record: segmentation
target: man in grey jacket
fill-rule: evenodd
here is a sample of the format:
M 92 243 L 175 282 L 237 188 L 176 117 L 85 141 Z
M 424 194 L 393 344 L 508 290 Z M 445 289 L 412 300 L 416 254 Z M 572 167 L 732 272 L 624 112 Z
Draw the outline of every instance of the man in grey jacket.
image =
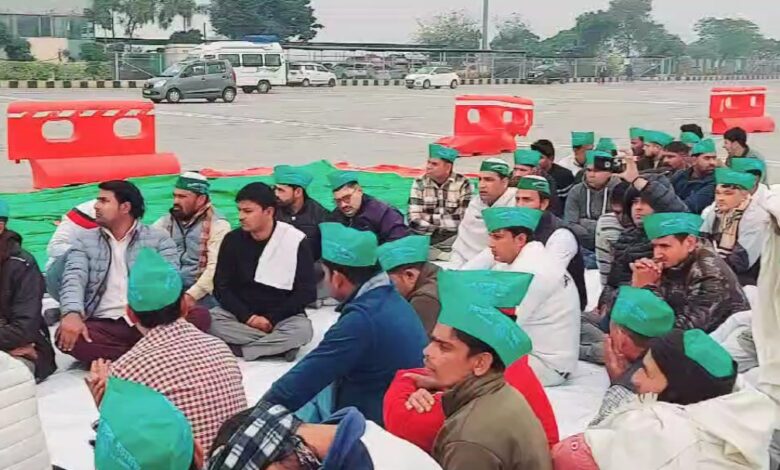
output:
M 56 341 L 59 349 L 81 361 L 88 362 L 98 359 L 116 360 L 133 346 L 142 336 L 126 316 L 128 273 L 142 247 L 156 250 L 169 262 L 179 268 L 179 253 L 173 240 L 164 232 L 145 225 L 140 221 L 145 211 L 143 196 L 137 187 L 126 181 L 115 180 L 101 183 L 96 203 L 96 221 L 100 227 L 76 240 L 66 256 L 60 291 L 61 323 L 56 333 Z M 187 318 L 195 323 L 193 315 L 208 315 L 207 310 L 194 312 Z

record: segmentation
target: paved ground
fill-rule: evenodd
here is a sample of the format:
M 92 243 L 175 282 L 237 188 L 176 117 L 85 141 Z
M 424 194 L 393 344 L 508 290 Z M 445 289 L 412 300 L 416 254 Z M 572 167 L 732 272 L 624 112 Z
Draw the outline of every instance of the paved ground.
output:
M 187 169 L 203 168 L 238 169 L 286 163 L 298 164 L 317 159 L 344 160 L 361 165 L 385 163 L 421 166 L 426 154 L 426 144 L 438 137 L 451 134 L 455 95 L 463 94 L 517 95 L 533 99 L 536 104 L 535 124 L 529 137 L 524 142 L 543 137 L 557 142 L 560 156 L 568 154 L 569 130 L 594 130 L 600 135 L 616 138 L 619 145 L 627 145 L 627 129 L 632 126 L 660 129 L 676 134 L 680 124 L 696 121 L 706 128 L 711 83 L 644 83 L 550 85 L 469 86 L 456 90 L 410 90 L 395 87 L 359 88 L 276 89 L 269 95 L 240 95 L 234 104 L 196 102 L 177 105 L 159 104 L 157 112 L 158 150 L 176 152 Z M 139 90 L 0 90 L 0 113 L 4 116 L 7 103 L 16 100 L 100 100 L 141 98 Z M 2 118 L 0 127 L 0 192 L 30 189 L 28 164 L 15 165 L 6 160 L 6 123 Z M 751 137 L 751 142 L 772 161 L 774 168 L 773 182 L 780 182 L 780 155 L 772 155 L 770 150 L 780 147 L 780 133 Z M 767 81 L 770 91 L 768 112 L 780 120 L 780 101 L 774 98 L 780 91 L 780 81 Z M 463 159 L 458 167 L 467 170 L 477 168 L 480 159 Z

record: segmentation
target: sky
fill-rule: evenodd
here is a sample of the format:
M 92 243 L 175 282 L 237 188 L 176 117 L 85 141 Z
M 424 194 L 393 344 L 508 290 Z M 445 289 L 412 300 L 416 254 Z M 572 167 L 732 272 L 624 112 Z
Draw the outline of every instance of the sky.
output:
M 352 42 L 409 42 L 416 29 L 416 19 L 432 17 L 438 13 L 460 8 L 481 21 L 482 0 L 312 0 L 319 22 L 325 26 L 316 37 L 315 41 Z M 654 0 L 654 18 L 687 42 L 697 39 L 692 27 L 697 20 L 705 16 L 746 18 L 758 24 L 766 36 L 780 39 L 780 6 L 770 6 L 779 0 Z M 518 11 L 534 32 L 543 38 L 553 35 L 559 30 L 573 27 L 577 16 L 583 12 L 607 8 L 610 0 L 490 0 L 491 37 L 494 33 L 495 19 Z

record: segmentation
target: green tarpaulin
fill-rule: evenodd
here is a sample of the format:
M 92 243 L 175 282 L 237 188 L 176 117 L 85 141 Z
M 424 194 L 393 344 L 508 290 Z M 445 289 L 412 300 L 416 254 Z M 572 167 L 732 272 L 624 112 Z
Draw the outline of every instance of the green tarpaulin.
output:
M 11 217 L 8 227 L 24 236 L 24 248 L 34 254 L 41 266 L 45 265 L 47 244 L 62 216 L 69 210 L 79 204 L 96 197 L 98 192 L 97 185 L 82 185 L 73 187 L 45 190 L 29 193 L 0 193 L 0 199 L 6 200 L 11 208 Z M 411 180 L 393 173 L 382 173 L 360 172 L 360 182 L 365 192 L 391 204 L 406 213 Z M 172 192 L 176 175 L 131 179 L 141 189 L 146 203 L 144 222 L 151 224 L 170 209 L 172 201 Z M 239 189 L 252 181 L 260 181 L 272 184 L 272 176 L 242 176 L 211 179 L 211 194 L 215 207 L 223 213 L 233 225 L 237 227 L 237 214 L 234 198 Z M 334 206 L 332 193 L 325 176 L 336 168 L 324 159 L 305 166 L 315 177 L 308 189 L 309 195 L 331 210 Z

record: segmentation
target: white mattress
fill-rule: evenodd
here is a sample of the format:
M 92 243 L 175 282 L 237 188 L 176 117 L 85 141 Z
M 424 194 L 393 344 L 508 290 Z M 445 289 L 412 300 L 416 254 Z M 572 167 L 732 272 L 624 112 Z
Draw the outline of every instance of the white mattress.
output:
M 57 362 L 60 367 L 59 371 L 38 386 L 40 414 L 53 463 L 69 470 L 93 470 L 92 451 L 88 441 L 95 437 L 90 424 L 98 418 L 97 410 L 84 382 L 86 372 L 73 368 L 74 362 L 70 357 L 58 353 Z M 590 420 L 596 413 L 608 384 L 608 378 L 602 367 L 580 362 L 577 370 L 565 385 L 546 389 L 554 410 L 562 438 L 584 430 Z M 266 360 L 257 362 L 240 362 L 249 404 L 255 403 L 278 377 L 284 374 L 293 364 L 278 360 Z M 314 325 L 314 340 L 300 352 L 299 358 L 312 349 L 320 342 L 325 332 L 338 318 L 332 306 L 310 311 L 309 315 Z M 587 272 L 587 279 L 592 304 L 599 290 L 597 272 Z

